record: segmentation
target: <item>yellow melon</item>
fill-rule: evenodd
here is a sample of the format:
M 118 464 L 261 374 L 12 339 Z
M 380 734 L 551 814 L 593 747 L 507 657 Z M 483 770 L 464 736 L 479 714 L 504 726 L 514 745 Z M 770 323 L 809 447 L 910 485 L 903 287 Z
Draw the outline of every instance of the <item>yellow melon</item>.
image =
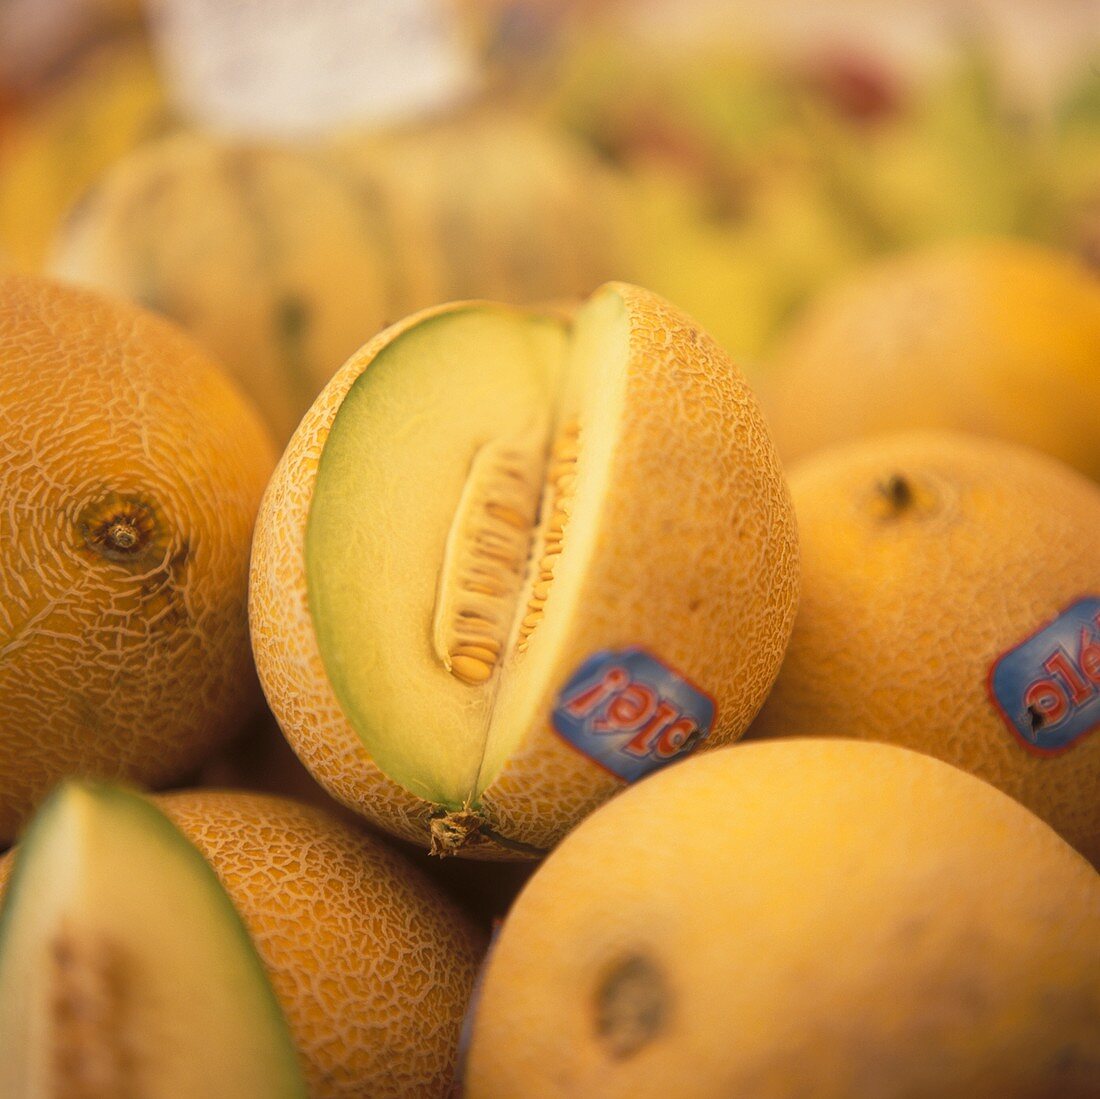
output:
M 268 702 L 300 758 L 336 798 L 403 837 L 484 857 L 540 853 L 626 782 L 694 747 L 724 744 L 740 736 L 768 692 L 784 650 L 797 596 L 797 545 L 786 486 L 756 402 L 740 374 L 712 339 L 663 299 L 637 287 L 609 283 L 578 310 L 575 322 L 491 303 L 458 303 L 419 313 L 379 335 L 341 369 L 304 419 L 276 471 L 258 521 L 249 595 L 253 645 Z
M 388 323 L 437 302 L 476 296 L 526 302 L 587 293 L 615 271 L 604 176 L 570 148 L 514 121 L 494 118 L 346 144 L 330 152 L 251 147 L 194 134 L 178 134 L 121 160 L 76 209 L 58 239 L 49 268 L 59 275 L 135 299 L 175 319 L 216 353 L 257 403 L 280 443 L 286 442 L 301 416 L 339 365 Z
M 843 1099 L 1032 1099 L 1038 1095 L 1082 1099 L 1100 1092 L 1100 880 L 1086 862 L 1034 816 L 987 784 L 932 758 L 888 745 L 809 739 L 779 743 L 745 743 L 685 761 L 631 789 L 583 822 L 537 871 L 507 917 L 492 952 L 476 1010 L 464 1093 L 469 1099 L 664 1098 Z
M 774 354 L 770 384 L 761 393 L 783 459 L 792 460 L 839 441 L 913 428 L 959 429 L 1015 441 L 1044 451 L 1095 477 L 1100 477 L 1100 384 L 1095 365 L 1100 355 L 1100 279 L 1076 259 L 1039 245 L 1005 240 L 963 240 L 880 261 L 824 295 L 789 332 Z
M 0 562 L 0 842 L 10 837 L 36 802 L 64 774 L 89 774 L 159 784 L 180 778 L 244 721 L 259 701 L 247 638 L 246 591 L 250 536 L 262 491 L 274 462 L 271 443 L 255 412 L 208 357 L 171 324 L 128 305 L 31 276 L 0 275 Z
M 418 871 L 378 839 L 341 824 L 320 811 L 283 798 L 223 791 L 181 791 L 152 799 L 211 865 L 251 936 L 296 1044 L 311 1099 L 378 1099 L 448 1095 L 456 1063 L 460 1030 L 484 945 L 482 933 Z
M 259 407 L 279 444 L 288 439 L 300 416 L 338 364 L 382 325 L 388 307 L 386 261 L 374 214 L 336 170 L 306 152 L 236 145 L 193 133 L 179 133 L 135 151 L 104 176 L 67 221 L 49 265 L 54 274 L 135 300 L 177 321 L 215 353 Z
M 40 271 L 66 212 L 114 161 L 153 136 L 176 125 L 164 97 L 163 89 L 145 44 L 125 37 L 111 40 L 84 56 L 77 67 L 38 101 L 22 110 L 0 136 L 0 245 L 21 270 Z
M 1100 863 L 1100 735 L 1089 734 L 1100 726 L 1100 487 L 1049 457 L 1010 444 L 950 433 L 926 433 L 852 443 L 806 460 L 791 471 L 803 562 L 803 591 L 795 628 L 780 676 L 750 736 L 783 736 L 820 733 L 890 741 L 937 756 L 988 780 L 1031 808 L 1090 858 Z
M 477 297 L 524 305 L 556 298 L 584 297 L 607 279 L 624 277 L 628 244 L 623 235 L 630 230 L 624 182 L 578 143 L 532 120 L 525 113 L 502 107 L 484 106 L 433 122 L 371 135 L 350 136 L 336 143 L 332 152 L 352 171 L 365 199 L 380 212 L 389 235 L 387 254 L 393 278 L 403 292 L 388 320 L 443 302 Z

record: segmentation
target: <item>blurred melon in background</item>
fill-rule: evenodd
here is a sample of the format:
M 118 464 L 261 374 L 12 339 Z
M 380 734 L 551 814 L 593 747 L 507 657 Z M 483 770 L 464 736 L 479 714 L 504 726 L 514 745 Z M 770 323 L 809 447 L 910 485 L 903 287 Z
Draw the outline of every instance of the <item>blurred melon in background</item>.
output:
M 170 1 L 65 0 L 81 10 L 48 78 L 3 84 L 19 101 L 0 123 L 0 250 L 21 268 L 42 268 L 145 301 L 181 322 L 220 355 L 262 404 L 279 439 L 285 439 L 328 376 L 387 321 L 443 300 L 472 296 L 527 303 L 582 297 L 610 277 L 644 284 L 679 304 L 715 335 L 751 374 L 763 375 L 775 342 L 812 298 L 877 256 L 976 233 L 1027 238 L 1093 258 L 1100 249 L 1100 35 L 1085 3 L 953 2 L 723 4 L 712 1 L 414 0 L 390 8 L 376 40 L 343 42 L 331 11 L 284 8 L 271 19 L 318 21 L 307 50 L 233 39 L 234 6 Z M 356 121 L 347 104 L 305 103 L 294 125 L 279 116 L 311 72 L 333 89 L 368 82 L 381 60 L 392 75 L 385 98 Z M 273 169 L 287 198 L 254 200 L 212 162 L 221 157 L 283 163 L 305 156 L 310 167 Z M 216 43 L 174 39 L 203 20 L 220 33 Z M 424 94 L 426 55 L 445 57 L 430 98 Z M 235 92 L 253 99 L 248 112 L 218 117 Z M 223 86 L 196 106 L 196 74 Z M 191 144 L 153 141 L 177 129 L 192 132 Z
M 727 5 L 693 0 L 677 6 L 652 2 L 618 5 L 618 17 L 595 29 L 574 27 L 554 79 L 543 86 L 545 116 L 582 137 L 652 195 L 654 176 L 662 180 L 664 211 L 642 222 L 645 276 L 725 340 L 735 356 L 751 362 L 766 355 L 774 338 L 816 293 L 870 257 L 963 236 L 997 234 L 1043 241 L 1088 255 L 1096 248 L 1100 92 L 1095 63 L 1100 35 L 1088 5 L 945 3 Z
M 542 129 L 515 112 L 493 111 L 465 115 L 443 126 L 347 137 L 326 147 L 261 145 L 191 131 L 134 150 L 111 167 L 63 222 L 49 266 L 58 275 L 140 301 L 176 320 L 214 350 L 262 410 L 278 442 L 284 443 L 329 377 L 369 336 L 410 312 L 442 301 L 490 297 L 521 304 L 580 297 L 621 268 L 618 186 L 612 174 L 566 136 Z
M 140 34 L 127 33 L 105 39 L 78 56 L 31 98 L 12 107 L 5 126 L 0 109 L 0 246 L 22 270 L 39 271 L 58 226 L 68 210 L 104 171 L 133 148 L 173 127 L 175 122 L 149 49 Z

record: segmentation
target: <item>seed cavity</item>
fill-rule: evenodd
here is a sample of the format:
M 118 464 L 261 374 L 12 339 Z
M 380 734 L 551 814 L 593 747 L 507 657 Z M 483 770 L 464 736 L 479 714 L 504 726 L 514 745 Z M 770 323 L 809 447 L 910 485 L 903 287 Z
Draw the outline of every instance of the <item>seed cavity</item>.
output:
M 124 960 L 118 945 L 62 926 L 50 943 L 49 951 L 52 1094 L 65 1099 L 136 1099 L 134 1055 L 126 1040 Z
M 498 664 L 513 621 L 515 606 L 526 577 L 531 537 L 541 492 L 545 429 L 535 428 L 514 437 L 490 441 L 476 451 L 446 544 L 433 621 L 433 645 L 438 656 L 453 676 L 473 686 L 488 682 Z
M 577 462 L 579 451 L 580 423 L 572 419 L 562 427 L 554 442 L 546 477 L 548 488 L 549 518 L 544 527 L 542 551 L 537 563 L 525 613 L 521 620 L 516 648 L 521 653 L 527 650 L 532 634 L 542 620 L 556 565 L 561 553 L 577 481 Z
M 630 954 L 617 961 L 605 974 L 596 991 L 595 1030 L 601 1043 L 611 1058 L 621 1060 L 631 1057 L 655 1039 L 667 1026 L 670 1014 L 671 995 L 665 976 L 652 959 L 642 954 Z
M 155 508 L 148 502 L 137 497 L 110 493 L 104 497 L 86 506 L 78 517 L 77 524 L 85 545 L 98 554 L 112 561 L 132 563 L 146 559 L 149 550 L 158 543 L 158 526 Z
M 433 647 L 448 671 L 468 685 L 481 685 L 490 681 L 513 637 L 517 654 L 524 652 L 543 615 L 572 507 L 580 433 L 579 423 L 572 420 L 559 430 L 547 458 L 547 425 L 538 425 L 517 435 L 483 444 L 475 453 L 446 544 L 433 618 Z

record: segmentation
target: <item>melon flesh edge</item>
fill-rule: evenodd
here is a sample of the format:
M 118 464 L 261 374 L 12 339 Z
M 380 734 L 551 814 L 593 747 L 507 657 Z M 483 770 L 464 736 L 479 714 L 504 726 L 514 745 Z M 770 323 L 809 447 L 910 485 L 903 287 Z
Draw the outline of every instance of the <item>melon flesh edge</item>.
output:
M 597 516 L 622 415 L 621 386 L 629 349 L 624 302 L 613 292 L 603 292 L 581 309 L 571 330 L 554 318 L 485 303 L 457 306 L 406 331 L 383 349 L 353 384 L 338 411 L 322 452 L 304 540 L 309 607 L 325 669 L 348 720 L 381 770 L 413 794 L 454 811 L 473 805 L 535 722 L 559 642 L 568 631 L 588 556 L 594 549 Z M 524 557 L 517 571 L 501 570 L 508 593 L 498 601 L 500 654 L 482 682 L 466 681 L 448 667 L 443 625 L 470 604 L 454 594 L 457 556 L 472 543 L 471 524 L 484 511 L 486 470 L 505 467 L 512 457 L 532 488 L 522 533 L 501 552 Z M 558 498 L 547 478 L 562 438 L 579 427 L 578 452 L 563 548 L 535 628 L 523 630 Z M 515 482 L 500 474 L 497 499 L 516 511 Z
M 202 1095 L 214 1099 L 301 1099 L 306 1095 L 290 1034 L 249 935 L 211 868 L 163 815 L 140 796 L 121 789 L 69 783 L 42 807 L 21 845 L 0 915 L 0 1095 L 32 1099 L 139 1095 L 146 1099 L 173 1099 L 181 1095 Z

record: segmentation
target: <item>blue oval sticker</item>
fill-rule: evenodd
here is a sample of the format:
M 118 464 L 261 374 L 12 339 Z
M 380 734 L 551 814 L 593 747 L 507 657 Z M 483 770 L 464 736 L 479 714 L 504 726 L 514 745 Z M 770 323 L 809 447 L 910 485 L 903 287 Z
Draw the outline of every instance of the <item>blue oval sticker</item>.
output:
M 1048 756 L 1065 750 L 1088 733 L 1100 728 L 1100 596 L 1080 599 L 1039 630 L 997 659 L 990 671 L 989 688 L 991 699 L 1012 732 L 1031 750 Z
M 630 783 L 688 753 L 709 734 L 717 710 L 712 698 L 644 649 L 599 651 L 583 662 L 559 693 L 552 716 L 554 729 L 575 747 L 621 779 Z

